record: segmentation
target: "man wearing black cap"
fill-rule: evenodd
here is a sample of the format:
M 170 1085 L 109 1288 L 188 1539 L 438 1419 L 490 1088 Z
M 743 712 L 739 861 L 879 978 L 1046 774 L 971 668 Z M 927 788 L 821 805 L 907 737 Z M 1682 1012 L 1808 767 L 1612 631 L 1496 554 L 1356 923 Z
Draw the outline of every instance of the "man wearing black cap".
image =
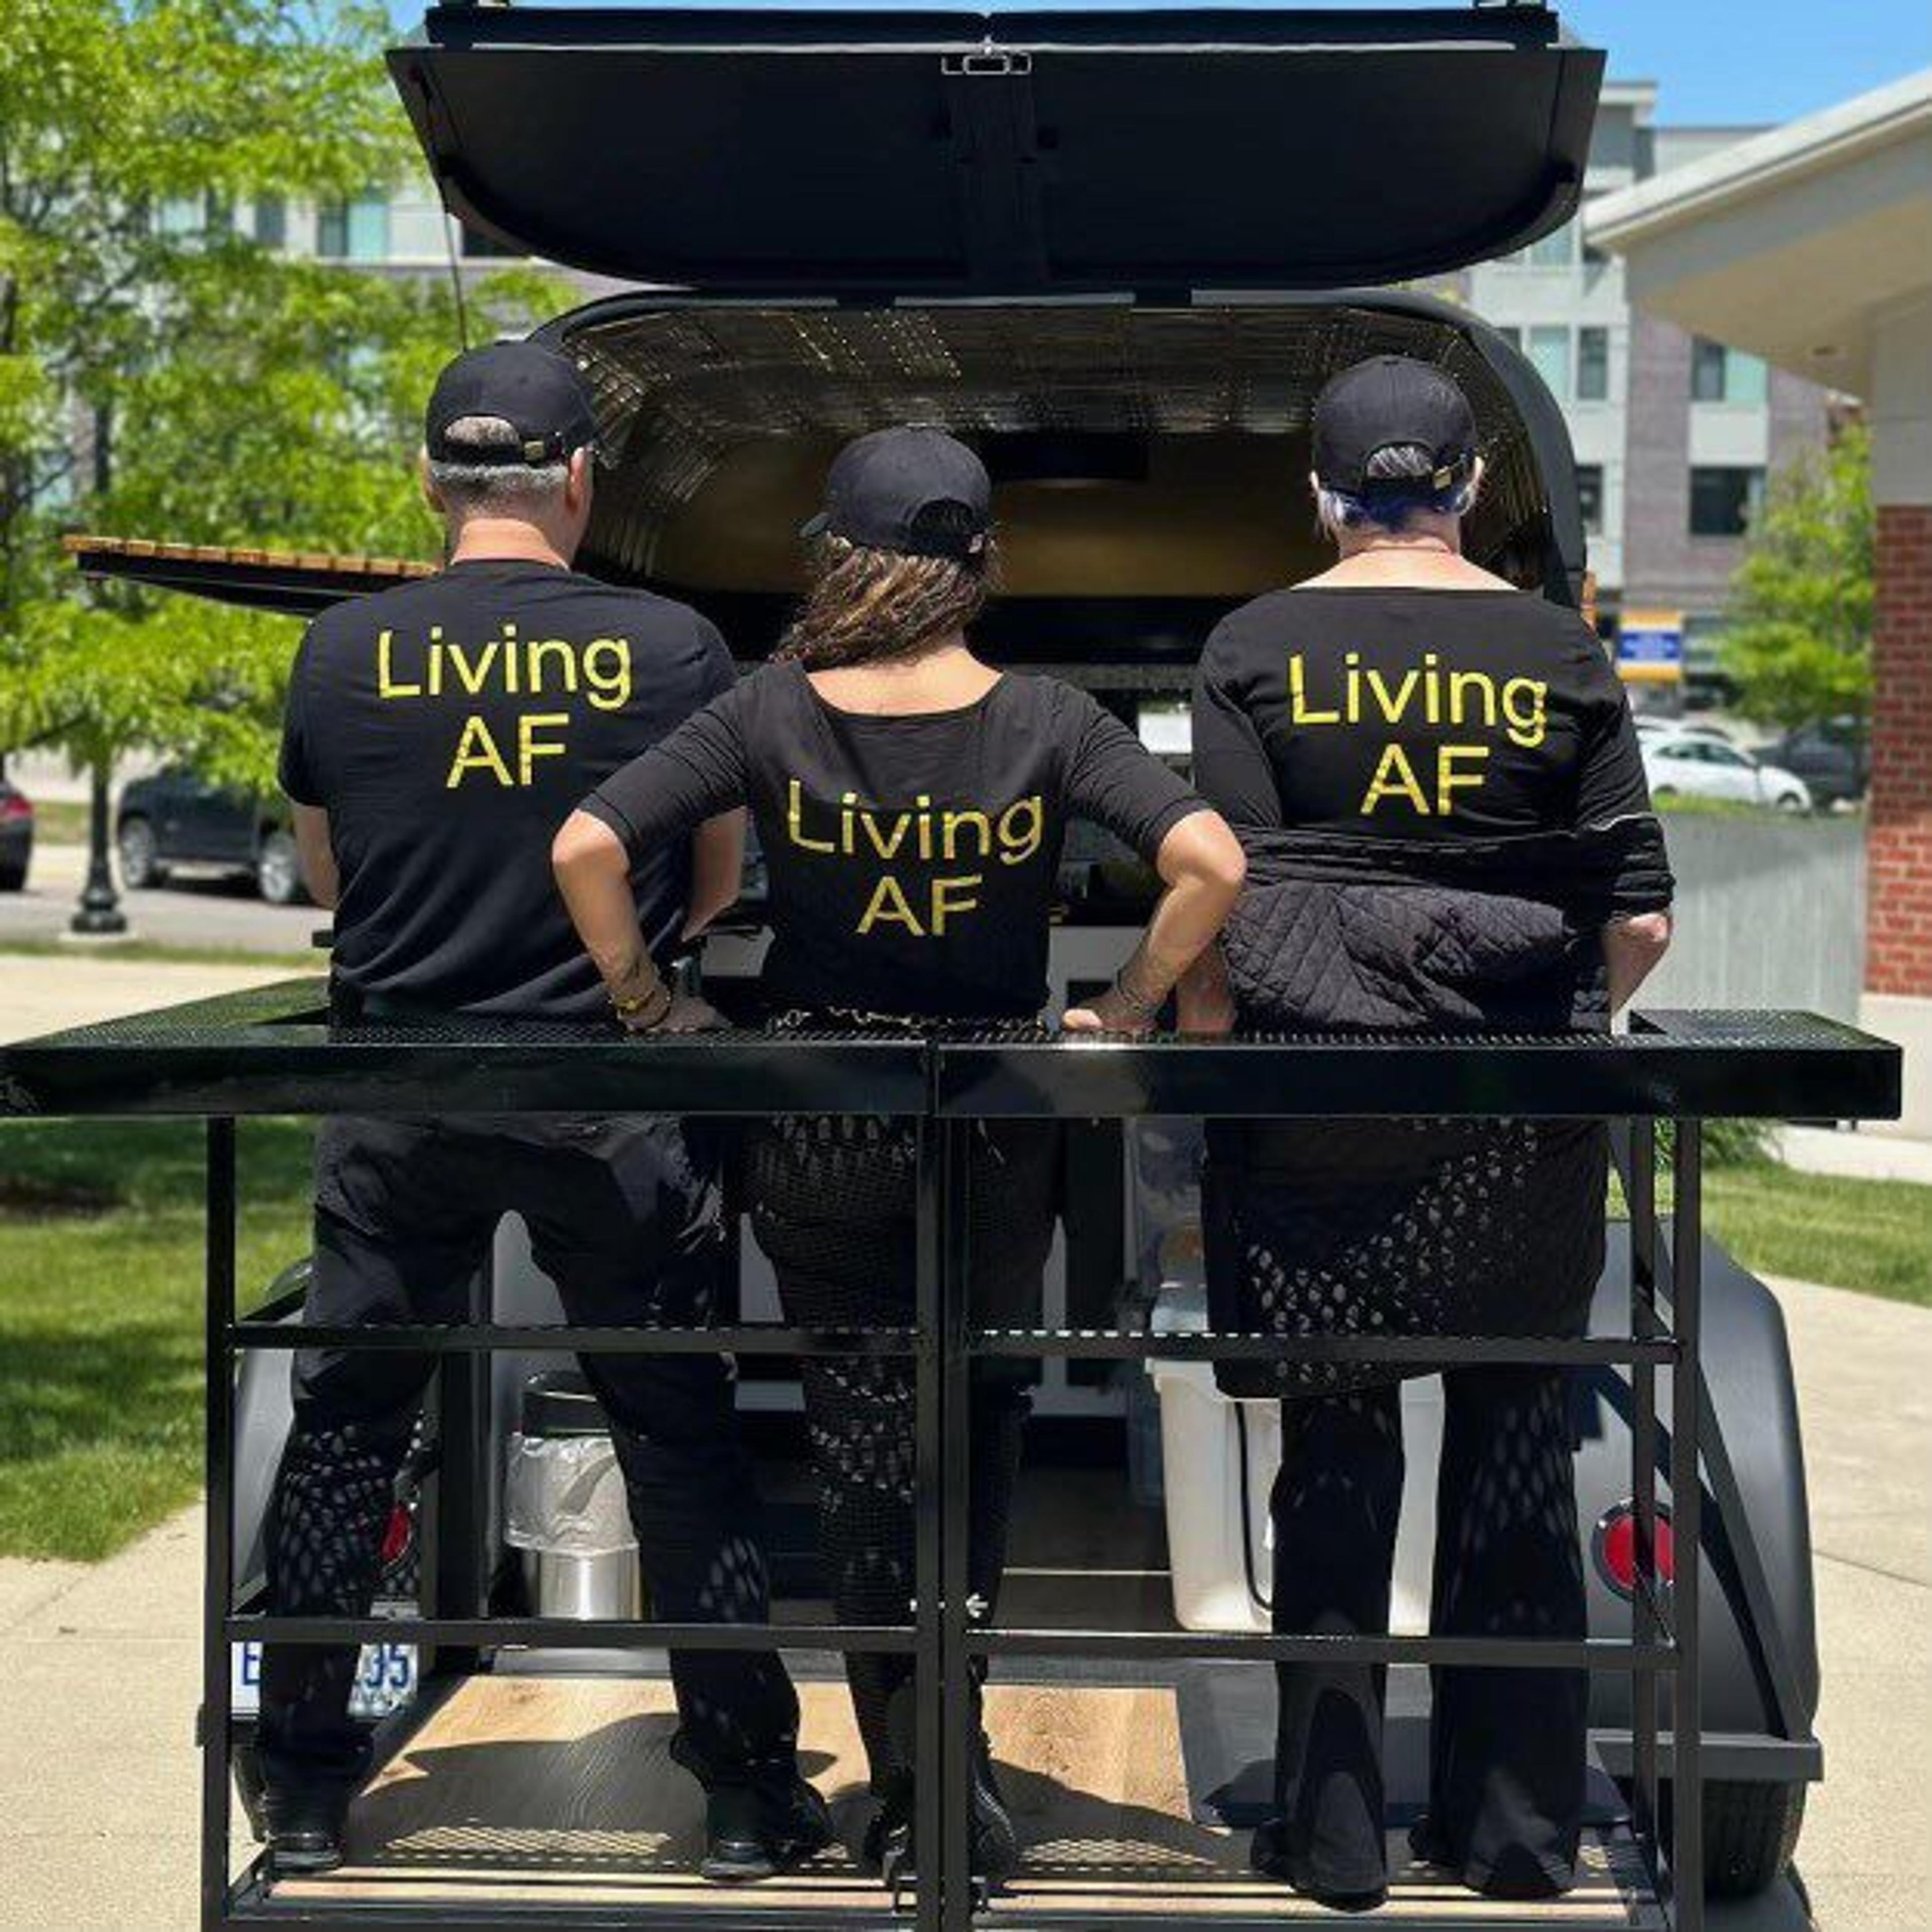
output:
M 343 1018 L 378 1023 L 460 1012 L 518 1020 L 597 1020 L 611 1008 L 556 897 L 547 859 L 552 833 L 577 799 L 734 682 L 732 664 L 716 630 L 690 609 L 644 592 L 610 589 L 571 569 L 590 512 L 596 425 L 588 388 L 569 362 L 532 344 L 502 344 L 459 356 L 440 378 L 426 415 L 424 490 L 448 526 L 448 565 L 436 577 L 334 607 L 310 626 L 292 672 L 280 770 L 311 890 L 336 913 L 333 995 Z M 502 1216 L 519 1214 L 574 1323 L 698 1324 L 712 1312 L 724 1252 L 716 1161 L 694 1132 L 661 1119 L 468 1118 L 328 1120 L 318 1141 L 314 1275 L 305 1318 L 329 1326 L 461 1320 Z M 656 1616 L 672 1622 L 763 1622 L 769 1593 L 726 1364 L 704 1354 L 585 1358 L 583 1369 L 608 1414 Z M 268 1523 L 269 1594 L 278 1615 L 367 1614 L 395 1482 L 433 1362 L 414 1354 L 311 1349 L 295 1360 L 295 1417 Z M 757 1879 L 820 1848 L 830 1836 L 823 1805 L 797 1772 L 796 1696 L 776 1654 L 703 1652 L 672 1657 L 681 1723 L 673 1751 L 708 1790 L 707 1876 Z M 346 1805 L 369 1766 L 368 1738 L 347 1711 L 355 1656 L 345 1648 L 269 1646 L 263 1664 L 260 1748 L 272 1856 L 284 1875 L 338 1864 Z M 660 960 L 736 897 L 742 814 L 725 814 L 638 857 L 628 881 L 647 944 Z
M 1596 637 L 1575 610 L 1518 589 L 1464 554 L 1465 521 L 1483 480 L 1475 418 L 1454 382 L 1428 364 L 1385 356 L 1341 372 L 1318 398 L 1311 436 L 1317 512 L 1340 554 L 1330 570 L 1231 613 L 1209 639 L 1197 675 L 1192 724 L 1196 783 L 1232 822 L 1248 854 L 1248 888 L 1225 952 L 1183 988 L 1182 1024 L 1318 1030 L 1590 1030 L 1632 992 L 1667 942 L 1672 883 L 1626 698 Z M 1211 1326 L 1281 1335 L 1580 1335 L 1604 1259 L 1606 1142 L 1598 1123 L 1396 1120 L 1210 1124 L 1203 1213 Z M 1440 1636 L 1582 1638 L 1587 1627 L 1564 1374 L 1536 1366 L 1469 1365 L 1445 1372 L 1431 1628 Z M 1386 1631 L 1405 1468 L 1399 1370 L 1290 1361 L 1218 1366 L 1226 1393 L 1282 1401 L 1282 1463 L 1271 1498 L 1276 1630 L 1368 1635 Z M 1434 1672 L 1427 1814 L 1411 1836 L 1419 1856 L 1486 1895 L 1540 1898 L 1574 1882 L 1582 1805 L 1588 1679 L 1582 1672 L 1446 1668 Z M 1383 1669 L 1340 1662 L 1280 1665 L 1275 1814 L 1256 1835 L 1255 1863 L 1312 1897 L 1352 1910 L 1378 1905 L 1386 1888 Z

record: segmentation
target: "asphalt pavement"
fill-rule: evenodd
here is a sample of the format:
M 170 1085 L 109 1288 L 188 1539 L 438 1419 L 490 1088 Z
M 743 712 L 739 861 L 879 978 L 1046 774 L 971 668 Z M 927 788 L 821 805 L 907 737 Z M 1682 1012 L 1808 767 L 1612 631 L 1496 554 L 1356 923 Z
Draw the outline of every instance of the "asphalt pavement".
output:
M 312 934 L 327 924 L 327 916 L 311 906 L 277 908 L 262 902 L 249 880 L 230 875 L 183 873 L 162 888 L 123 893 L 122 910 L 128 923 L 128 936 L 162 944 L 291 956 L 308 952 Z M 26 890 L 18 893 L 0 893 L 0 944 L 64 939 L 86 876 L 88 854 L 85 846 L 44 843 L 35 850 Z

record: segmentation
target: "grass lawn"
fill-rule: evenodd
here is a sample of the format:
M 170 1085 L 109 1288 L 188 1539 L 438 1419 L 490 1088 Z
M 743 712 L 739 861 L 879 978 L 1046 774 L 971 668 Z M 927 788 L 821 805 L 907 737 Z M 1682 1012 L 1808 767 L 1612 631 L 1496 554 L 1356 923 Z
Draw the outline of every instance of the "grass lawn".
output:
M 1802 1174 L 1768 1160 L 1708 1168 L 1704 1178 L 1706 1226 L 1739 1262 L 1754 1272 L 1826 1283 L 1932 1307 L 1932 1186 Z
M 0 1554 L 92 1559 L 108 1554 L 194 1497 L 200 1482 L 202 1271 L 200 1126 L 188 1122 L 0 1122 Z M 1762 1161 L 1708 1169 L 1706 1209 L 1711 1227 L 1746 1266 L 1932 1305 L 1932 1188 L 1799 1174 Z M 310 1129 L 305 1123 L 265 1121 L 242 1124 L 239 1280 L 250 1298 L 308 1250 Z
M 81 800 L 43 800 L 35 801 L 35 833 L 37 842 L 86 844 L 90 839 L 91 812 L 88 801 Z
M 148 963 L 274 968 L 285 968 L 292 974 L 323 974 L 327 969 L 327 953 L 318 949 L 275 952 L 234 946 L 185 944 L 138 939 L 66 940 L 14 939 L 0 941 L 0 957 L 58 958 L 86 964 L 97 960 Z
M 193 1121 L 0 1123 L 0 1554 L 93 1559 L 109 1553 L 195 1496 L 201 1481 L 202 1292 L 201 1127 Z M 310 1128 L 307 1124 L 262 1120 L 241 1125 L 239 1278 L 244 1294 L 254 1294 L 308 1249 Z

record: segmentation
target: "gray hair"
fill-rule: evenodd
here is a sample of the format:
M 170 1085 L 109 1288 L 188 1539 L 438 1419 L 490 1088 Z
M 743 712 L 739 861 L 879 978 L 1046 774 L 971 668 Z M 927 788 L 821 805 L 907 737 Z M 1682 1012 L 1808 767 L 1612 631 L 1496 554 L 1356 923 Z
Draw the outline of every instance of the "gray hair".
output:
M 472 415 L 454 419 L 444 432 L 445 444 L 461 448 L 470 460 L 431 460 L 428 477 L 447 509 L 459 514 L 526 515 L 550 508 L 563 492 L 569 471 L 565 462 L 533 466 L 523 460 L 515 427 L 505 418 Z
M 1316 510 L 1320 529 L 1333 541 L 1343 532 L 1370 526 L 1394 535 L 1403 532 L 1420 514 L 1462 516 L 1473 506 L 1478 491 L 1474 473 L 1442 491 L 1435 489 L 1430 482 L 1438 466 L 1435 454 L 1422 445 L 1400 443 L 1378 450 L 1368 459 L 1366 478 L 1390 486 L 1412 482 L 1413 488 L 1384 488 L 1361 496 L 1318 484 Z

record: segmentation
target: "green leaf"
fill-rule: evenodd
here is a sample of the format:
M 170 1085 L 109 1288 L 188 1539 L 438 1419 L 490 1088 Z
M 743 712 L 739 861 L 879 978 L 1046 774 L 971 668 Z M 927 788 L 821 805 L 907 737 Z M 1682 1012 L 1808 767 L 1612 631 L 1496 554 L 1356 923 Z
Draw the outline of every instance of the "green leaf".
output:
M 1865 716 L 1870 703 L 1876 542 L 1868 434 L 1856 424 L 1846 428 L 1824 449 L 1805 452 L 1774 478 L 1732 584 L 1728 621 L 1720 644 L 1720 662 L 1739 690 L 1739 708 L 1749 717 L 1789 728 L 1821 717 Z
M 385 9 L 361 0 L 8 0 L 0 42 L 0 748 L 44 742 L 88 763 L 139 745 L 190 758 L 220 780 L 271 785 L 283 690 L 298 632 L 291 621 L 120 585 L 84 586 L 59 548 L 64 529 L 214 544 L 433 556 L 440 538 L 413 474 L 422 400 L 436 368 L 460 345 L 453 296 L 441 278 L 412 280 L 266 252 L 220 219 L 223 207 L 269 194 L 299 206 L 396 183 L 419 164 L 379 55 L 392 30 Z M 522 328 L 560 303 L 556 280 L 520 271 L 470 291 L 475 328 Z

